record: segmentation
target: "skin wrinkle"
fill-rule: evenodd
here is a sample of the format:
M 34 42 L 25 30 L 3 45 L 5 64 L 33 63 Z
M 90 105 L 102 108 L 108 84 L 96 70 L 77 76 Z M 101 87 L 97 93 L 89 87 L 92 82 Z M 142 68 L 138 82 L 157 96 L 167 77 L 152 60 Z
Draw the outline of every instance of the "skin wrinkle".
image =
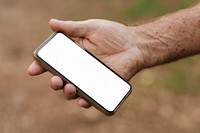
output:
M 146 64 L 146 68 L 147 67 L 151 66 L 148 64 L 154 64 L 156 62 L 160 62 L 160 60 L 163 60 L 163 56 L 161 59 L 161 55 L 163 55 L 159 53 L 161 53 L 169 51 L 169 49 L 168 45 L 165 41 L 158 37 L 151 35 L 151 34 L 141 30 L 138 30 L 138 32 L 144 37 L 142 38 L 146 38 L 146 41 L 139 42 L 144 45 L 140 45 L 139 48 L 143 53 L 143 55 L 147 55 L 142 59 L 146 62 L 143 63 Z M 156 51 L 158 52 L 153 52 L 151 51 Z M 167 51 L 166 49 L 167 47 Z M 140 47 L 141 46 L 143 47 Z

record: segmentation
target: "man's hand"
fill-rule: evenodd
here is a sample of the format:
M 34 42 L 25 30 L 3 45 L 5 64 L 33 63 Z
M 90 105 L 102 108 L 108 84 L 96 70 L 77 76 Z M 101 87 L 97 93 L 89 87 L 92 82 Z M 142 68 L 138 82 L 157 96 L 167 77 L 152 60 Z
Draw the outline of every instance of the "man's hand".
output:
M 77 43 L 83 47 L 107 65 L 116 72 L 123 78 L 127 81 L 130 80 L 133 75 L 143 68 L 142 63 L 143 65 L 143 59 L 142 54 L 136 44 L 134 44 L 134 34 L 129 27 L 122 24 L 110 21 L 104 20 L 93 19 L 84 21 L 76 21 L 78 22 L 70 21 L 61 21 L 53 19 L 49 23 L 49 24 L 53 31 L 60 31 L 69 36 L 77 38 Z M 50 81 L 50 85 L 54 90 L 58 90 L 62 89 L 67 100 L 78 98 L 76 93 L 76 89 L 73 85 L 68 83 L 64 85 L 62 79 L 57 76 L 53 76 Z M 42 67 L 35 61 L 28 67 L 28 73 L 32 76 L 41 74 L 47 71 Z M 79 106 L 87 108 L 92 105 L 85 100 L 79 97 L 78 104 Z

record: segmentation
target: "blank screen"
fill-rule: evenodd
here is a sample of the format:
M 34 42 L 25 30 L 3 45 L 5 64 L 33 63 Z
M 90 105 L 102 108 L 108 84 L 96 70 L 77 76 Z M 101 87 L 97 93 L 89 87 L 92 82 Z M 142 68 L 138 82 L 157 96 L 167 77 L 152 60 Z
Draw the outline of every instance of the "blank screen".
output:
M 131 90 L 131 86 L 100 62 L 76 44 L 70 39 L 61 33 L 57 33 L 55 36 L 39 49 L 38 56 L 58 72 L 64 77 L 75 85 L 79 89 L 88 95 L 92 99 L 108 111 L 114 111 L 122 100 L 123 100 L 130 91 Z

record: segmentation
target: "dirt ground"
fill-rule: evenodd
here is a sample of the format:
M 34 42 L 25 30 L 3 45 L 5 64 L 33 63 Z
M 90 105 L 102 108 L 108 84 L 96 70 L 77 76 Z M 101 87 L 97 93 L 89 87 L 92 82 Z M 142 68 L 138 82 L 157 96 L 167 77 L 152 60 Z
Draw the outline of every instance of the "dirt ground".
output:
M 121 12 L 130 4 L 134 1 L 126 0 L 125 1 L 119 0 L 115 1 L 111 0 L 94 1 L 90 0 L 86 2 L 83 0 L 62 0 L 58 1 L 48 0 L 36 0 L 32 1 L 24 0 L 17 1 L 9 0 L 0 0 L 0 88 L 0 133 L 64 133 L 68 132 L 73 133 L 137 133 L 200 133 L 200 97 L 198 91 L 194 94 L 182 92 L 175 92 L 167 89 L 156 82 L 160 77 L 159 75 L 168 72 L 168 66 L 143 71 L 131 80 L 131 83 L 134 87 L 134 91 L 117 113 L 117 114 L 109 118 L 93 108 L 87 110 L 80 108 L 76 105 L 76 101 L 66 101 L 61 92 L 55 92 L 51 90 L 48 83 L 51 76 L 49 73 L 36 77 L 31 77 L 26 73 L 27 68 L 32 61 L 32 53 L 37 46 L 52 33 L 48 26 L 48 21 L 52 18 L 57 18 L 65 20 L 78 20 L 92 18 L 103 18 L 117 21 L 121 19 L 116 14 Z M 192 69 L 193 74 L 200 73 L 199 66 L 199 57 L 193 58 L 196 62 Z M 196 86 L 192 86 L 199 89 L 200 86 L 198 77 Z

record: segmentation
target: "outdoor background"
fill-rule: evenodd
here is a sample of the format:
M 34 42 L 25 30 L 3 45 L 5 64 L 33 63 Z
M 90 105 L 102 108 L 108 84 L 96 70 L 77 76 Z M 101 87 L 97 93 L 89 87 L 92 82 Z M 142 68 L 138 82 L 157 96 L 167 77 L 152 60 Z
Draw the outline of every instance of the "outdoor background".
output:
M 3 133 L 92 133 L 185 133 L 200 133 L 200 56 L 190 57 L 176 62 L 142 71 L 131 80 L 134 91 L 115 115 L 111 117 L 106 116 L 93 108 L 86 110 L 78 107 L 75 101 L 66 101 L 61 91 L 55 92 L 49 88 L 49 79 L 52 75 L 48 73 L 37 77 L 30 77 L 27 73 L 27 68 L 32 61 L 32 53 L 36 47 L 48 37 L 52 32 L 48 26 L 48 21 L 52 18 L 56 18 L 64 20 L 82 20 L 92 18 L 102 18 L 129 24 L 133 24 L 137 22 L 142 22 L 150 18 L 154 18 L 193 5 L 198 0 L 95 0 L 4 0 L 0 0 L 0 95 L 0 132 Z

